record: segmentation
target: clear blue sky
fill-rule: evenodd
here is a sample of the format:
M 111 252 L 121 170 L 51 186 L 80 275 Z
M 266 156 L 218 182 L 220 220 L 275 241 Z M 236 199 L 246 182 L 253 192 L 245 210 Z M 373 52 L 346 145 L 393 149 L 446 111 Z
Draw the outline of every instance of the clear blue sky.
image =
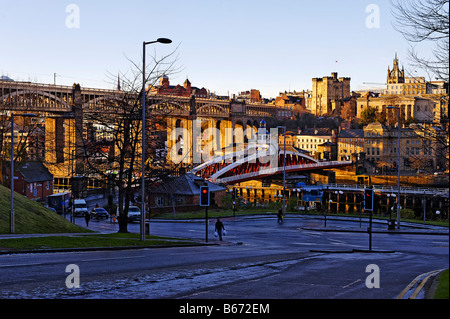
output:
M 322 77 L 336 71 L 339 76 L 351 77 L 351 90 L 369 88 L 363 82 L 385 83 L 387 66 L 391 65 L 396 50 L 401 63 L 408 69 L 407 43 L 399 33 L 393 29 L 390 0 L 321 0 L 317 1 L 295 0 L 181 0 L 159 1 L 54 0 L 50 1 L 0 0 L 0 74 L 7 75 L 16 80 L 28 80 L 53 84 L 53 73 L 57 74 L 57 84 L 72 85 L 75 81 L 86 87 L 112 88 L 110 75 L 128 71 L 132 67 L 127 57 L 140 64 L 143 41 L 150 41 L 162 36 L 173 39 L 172 45 L 156 44 L 146 50 L 156 50 L 158 55 L 163 55 L 179 45 L 177 66 L 183 70 L 171 78 L 171 84 L 182 84 L 187 76 L 193 86 L 204 87 L 219 94 L 235 93 L 258 88 L 264 97 L 276 97 L 280 91 L 312 89 L 312 77 Z M 79 28 L 68 28 L 65 21 L 74 11 L 65 12 L 70 3 L 79 7 Z M 379 27 L 368 28 L 366 21 L 374 11 L 365 12 L 371 3 L 379 8 Z

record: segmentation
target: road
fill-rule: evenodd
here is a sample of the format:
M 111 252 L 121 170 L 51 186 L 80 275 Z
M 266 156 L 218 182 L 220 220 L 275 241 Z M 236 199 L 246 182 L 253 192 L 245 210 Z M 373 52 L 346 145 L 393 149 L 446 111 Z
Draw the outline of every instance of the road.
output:
M 284 224 L 278 224 L 275 217 L 258 216 L 223 220 L 228 233 L 221 244 L 213 235 L 214 219 L 209 226 L 209 243 L 214 245 L 191 247 L 155 248 L 115 251 L 73 252 L 8 255 L 0 255 L 0 298 L 83 298 L 110 298 L 133 299 L 150 298 L 229 299 L 260 298 L 301 299 L 337 298 L 344 299 L 395 299 L 409 283 L 420 274 L 449 267 L 448 251 L 449 237 L 440 235 L 373 233 L 372 252 L 353 252 L 353 250 L 368 250 L 368 234 L 353 232 L 329 232 L 319 231 L 324 224 L 324 219 L 307 217 L 286 217 Z M 151 221 L 150 231 L 153 235 L 187 237 L 201 240 L 205 238 L 205 221 L 183 222 Z M 69 265 L 76 265 L 79 270 L 80 288 L 68 288 L 65 281 L 73 274 L 65 269 Z M 112 231 L 118 226 L 105 221 L 91 221 L 89 228 L 105 232 Z M 360 223 L 328 219 L 327 227 L 350 225 L 358 229 Z M 139 232 L 139 224 L 129 224 L 130 232 Z M 378 279 L 379 287 L 368 288 L 367 283 L 375 283 Z M 374 224 L 374 229 L 384 229 L 385 224 Z M 77 218 L 77 223 L 83 225 L 83 218 Z M 363 223 L 360 229 L 365 229 L 368 225 Z M 373 270 L 374 264 L 379 270 Z

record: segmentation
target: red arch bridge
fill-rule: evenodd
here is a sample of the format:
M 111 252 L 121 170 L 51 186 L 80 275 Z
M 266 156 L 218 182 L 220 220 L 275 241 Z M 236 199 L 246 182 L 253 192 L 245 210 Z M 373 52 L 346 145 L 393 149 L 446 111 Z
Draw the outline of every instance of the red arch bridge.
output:
M 231 185 L 250 180 L 257 180 L 276 175 L 283 174 L 284 169 L 287 174 L 301 171 L 306 172 L 342 167 L 351 165 L 352 161 L 320 161 L 300 152 L 295 148 L 287 145 L 285 150 L 281 144 L 281 146 L 266 145 L 265 147 L 257 146 L 250 146 L 243 150 L 230 152 L 212 159 L 192 169 L 191 172 L 200 177 L 210 180 L 211 182 Z

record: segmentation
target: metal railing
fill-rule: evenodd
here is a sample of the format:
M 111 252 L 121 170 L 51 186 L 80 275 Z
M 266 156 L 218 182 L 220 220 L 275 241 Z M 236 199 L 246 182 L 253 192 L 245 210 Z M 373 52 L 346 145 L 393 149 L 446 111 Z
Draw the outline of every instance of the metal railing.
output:
M 420 187 L 400 187 L 400 192 L 403 193 L 408 194 L 437 195 L 449 197 L 449 188 L 442 188 Z M 323 187 L 325 189 L 340 190 L 362 191 L 368 186 L 359 184 L 344 184 L 330 183 L 328 184 L 324 184 Z M 375 192 L 388 193 L 392 193 L 396 194 L 398 192 L 398 188 L 396 186 L 372 185 Z

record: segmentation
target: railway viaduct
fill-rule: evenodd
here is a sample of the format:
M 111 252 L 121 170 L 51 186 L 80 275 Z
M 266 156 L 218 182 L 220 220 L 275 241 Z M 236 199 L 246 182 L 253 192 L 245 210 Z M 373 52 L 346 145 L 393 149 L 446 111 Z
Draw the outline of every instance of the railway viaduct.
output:
M 3 116 L 4 123 L 8 123 L 10 114 L 33 113 L 38 117 L 31 119 L 44 128 L 45 143 L 45 163 L 55 178 L 67 179 L 74 175 L 83 174 L 82 138 L 88 136 L 89 114 L 102 113 L 115 114 L 118 110 L 114 107 L 128 91 L 87 88 L 82 87 L 78 84 L 68 86 L 0 80 L 0 112 Z M 202 145 L 195 140 L 200 136 L 193 136 L 195 131 L 203 132 L 209 128 L 221 133 L 216 139 L 215 144 L 217 148 L 225 147 L 234 141 L 224 137 L 226 129 L 232 129 L 236 137 L 243 142 L 253 137 L 262 119 L 266 119 L 275 115 L 276 111 L 274 106 L 263 104 L 249 104 L 233 100 L 202 99 L 194 96 L 186 97 L 147 94 L 147 114 L 151 115 L 159 109 L 164 109 L 167 115 L 166 124 L 167 149 L 171 149 L 182 137 L 171 132 L 175 129 L 184 129 L 190 133 L 188 138 L 184 138 L 183 142 L 184 148 L 190 150 L 189 156 L 183 156 L 183 164 L 193 164 L 194 158 L 192 151 Z M 172 160 L 168 151 L 168 159 Z

